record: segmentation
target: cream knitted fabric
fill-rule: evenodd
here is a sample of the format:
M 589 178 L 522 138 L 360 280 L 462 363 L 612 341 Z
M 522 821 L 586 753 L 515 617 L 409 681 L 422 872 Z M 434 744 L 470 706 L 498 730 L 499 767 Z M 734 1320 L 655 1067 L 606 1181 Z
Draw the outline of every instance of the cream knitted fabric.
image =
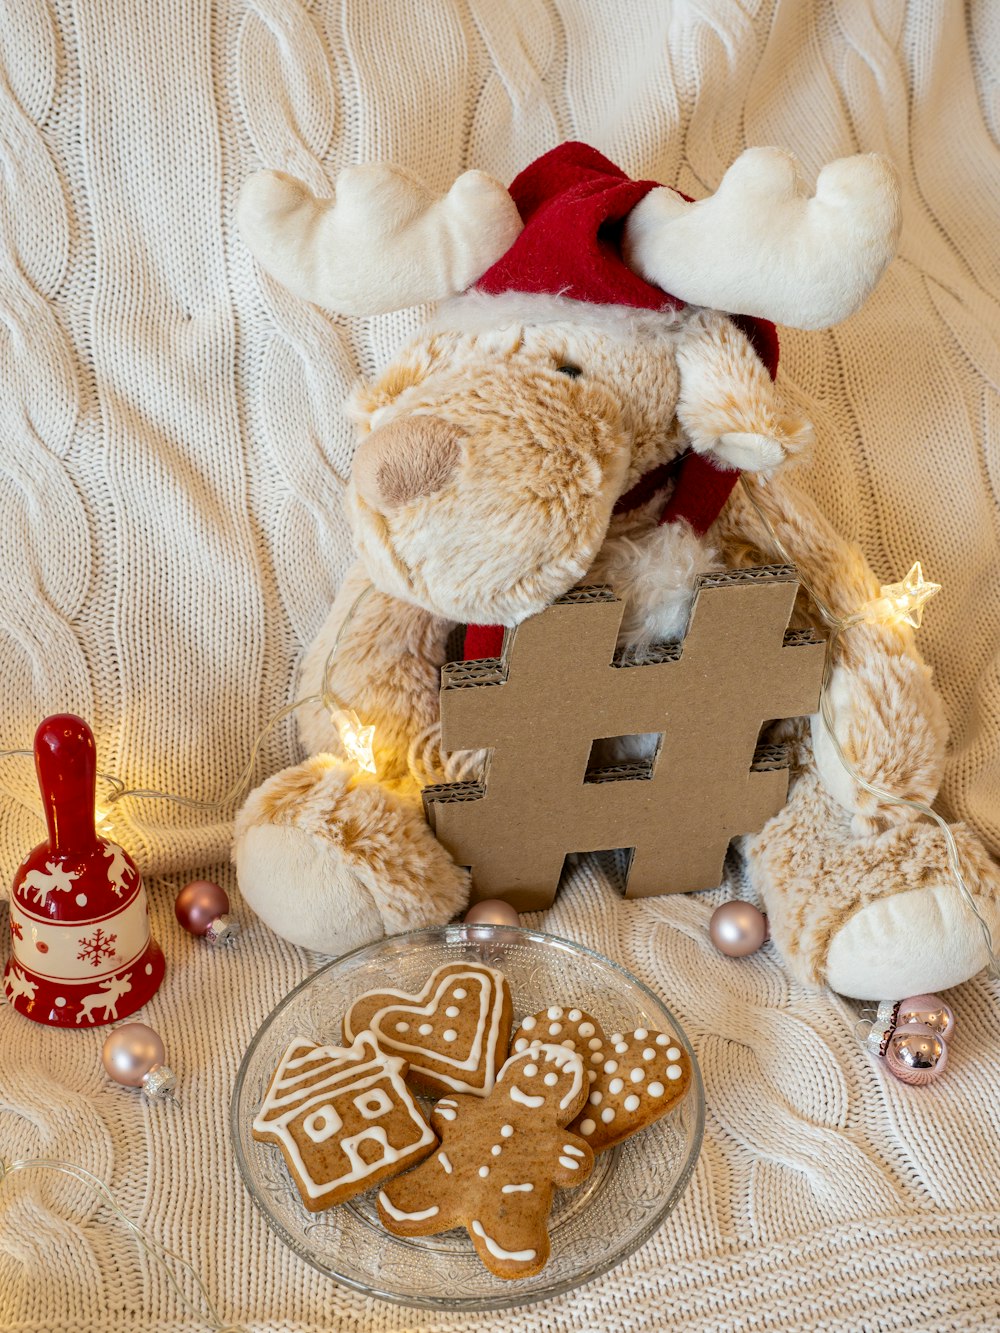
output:
M 345 163 L 390 157 L 441 188 L 469 165 L 505 178 L 566 136 L 589 140 L 631 172 L 705 194 L 744 145 L 776 143 L 794 150 L 808 171 L 856 149 L 889 153 L 903 174 L 905 222 L 900 255 L 865 311 L 832 332 L 784 336 L 781 383 L 817 428 L 818 450 L 805 484 L 887 580 L 918 559 L 946 589 L 928 612 L 920 646 L 934 665 L 954 733 L 942 804 L 1000 851 L 1000 391 L 998 204 L 1000 200 L 1000 7 L 987 1 L 630 0 L 342 2 L 335 0 L 10 0 L 0 13 L 0 747 L 28 745 L 43 714 L 73 708 L 94 723 L 101 767 L 136 785 L 210 799 L 235 780 L 264 721 L 293 695 L 298 658 L 324 617 L 351 555 L 340 499 L 353 439 L 338 409 L 349 383 L 385 361 L 426 312 L 352 321 L 328 318 L 260 276 L 233 229 L 233 201 L 242 177 L 260 164 L 290 170 L 321 191 Z M 852 1043 L 853 1010 L 790 985 L 771 951 L 729 964 L 707 946 L 706 921 L 719 894 L 622 904 L 610 867 L 586 860 L 540 925 L 606 952 L 665 996 L 695 1039 L 708 1090 L 708 1136 L 694 1180 L 674 1218 L 630 1262 L 585 1289 L 505 1318 L 436 1318 L 367 1301 L 318 1277 L 266 1230 L 237 1178 L 225 1123 L 237 1061 L 268 1010 L 316 961 L 252 921 L 237 947 L 218 956 L 175 925 L 171 897 L 183 879 L 150 881 L 156 932 L 168 955 L 168 980 L 142 1016 L 163 1034 L 180 1081 L 180 1104 L 149 1106 L 107 1082 L 100 1069 L 101 1032 L 47 1032 L 0 1005 L 0 1151 L 75 1159 L 109 1182 L 141 1224 L 194 1262 L 227 1315 L 255 1330 L 386 1329 L 974 1329 L 1000 1321 L 996 1271 L 999 1071 L 995 989 L 976 979 L 952 996 L 960 1019 L 946 1081 L 921 1092 L 885 1080 Z M 126 1234 L 71 1181 L 22 1177 L 0 1185 L 0 1326 L 19 1332 L 196 1328 Z M 156 875 L 222 861 L 231 819 L 136 801 L 116 812 L 116 836 Z M 0 884 L 41 835 L 30 763 L 0 759 Z M 258 778 L 297 758 L 291 721 L 265 742 Z

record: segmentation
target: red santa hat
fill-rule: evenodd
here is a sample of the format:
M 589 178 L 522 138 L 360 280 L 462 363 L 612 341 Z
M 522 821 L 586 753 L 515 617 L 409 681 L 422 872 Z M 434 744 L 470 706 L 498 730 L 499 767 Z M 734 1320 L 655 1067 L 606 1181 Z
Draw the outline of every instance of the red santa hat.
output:
M 474 289 L 494 296 L 511 292 L 557 295 L 588 303 L 625 306 L 649 311 L 673 311 L 684 307 L 683 301 L 644 280 L 626 265 L 621 247 L 623 225 L 629 213 L 650 191 L 660 188 L 658 181 L 634 181 L 593 147 L 572 141 L 547 152 L 519 174 L 509 188 L 524 228 L 504 255 L 474 284 Z M 683 520 L 703 535 L 716 520 L 738 479 L 737 470 L 719 468 L 709 459 L 692 451 L 642 477 L 615 505 L 616 514 L 640 507 L 671 482 L 674 486 L 660 518 L 661 524 Z M 778 360 L 778 340 L 775 326 L 765 319 L 733 317 L 774 379 Z M 492 626 L 469 626 L 465 643 L 466 658 L 498 656 L 503 629 Z

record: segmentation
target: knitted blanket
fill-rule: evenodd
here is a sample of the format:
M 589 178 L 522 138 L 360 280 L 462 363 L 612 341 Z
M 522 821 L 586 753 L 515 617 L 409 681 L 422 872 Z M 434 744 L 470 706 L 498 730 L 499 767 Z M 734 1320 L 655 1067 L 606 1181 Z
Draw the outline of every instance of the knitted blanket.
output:
M 887 582 L 919 559 L 944 590 L 928 612 L 919 645 L 934 666 L 953 732 L 941 805 L 1000 853 L 1000 249 L 1000 7 L 985 0 L 833 0 L 814 6 L 791 0 L 419 0 L 7 0 L 0 20 L 0 748 L 28 747 L 41 716 L 72 709 L 93 723 L 101 768 L 137 786 L 211 800 L 237 780 L 263 722 L 294 696 L 297 666 L 351 560 L 341 500 L 354 440 L 338 408 L 351 381 L 381 365 L 428 313 L 419 309 L 361 321 L 326 317 L 263 279 L 234 231 L 233 202 L 242 178 L 260 164 L 291 171 L 320 191 L 350 162 L 389 157 L 441 188 L 469 165 L 505 179 L 565 137 L 590 141 L 629 171 L 705 195 L 744 145 L 776 143 L 794 150 L 810 176 L 826 161 L 859 149 L 888 153 L 902 171 L 905 223 L 899 257 L 862 313 L 828 333 L 784 333 L 779 383 L 817 428 L 816 458 L 800 479 Z M 150 1104 L 107 1081 L 100 1064 L 101 1031 L 51 1032 L 0 1006 L 0 1155 L 73 1159 L 110 1184 L 128 1215 L 197 1268 L 224 1316 L 253 1330 L 503 1330 L 974 1329 L 1000 1322 L 996 1268 L 1000 1079 L 995 987 L 979 977 L 950 996 L 960 1019 L 945 1080 L 919 1091 L 888 1081 L 854 1042 L 855 1008 L 791 984 L 770 949 L 736 964 L 708 944 L 708 915 L 730 891 L 624 903 L 608 863 L 584 859 L 550 911 L 527 920 L 607 953 L 662 995 L 694 1038 L 709 1104 L 705 1145 L 692 1184 L 669 1222 L 627 1263 L 585 1288 L 502 1317 L 437 1317 L 365 1299 L 318 1276 L 268 1231 L 239 1182 L 225 1124 L 235 1071 L 252 1034 L 284 993 L 322 961 L 277 939 L 243 907 L 226 870 L 232 808 L 216 814 L 132 799 L 115 808 L 115 835 L 144 866 L 168 979 L 141 1016 L 162 1034 L 179 1081 L 178 1102 Z M 0 1326 L 12 1333 L 127 1333 L 201 1328 L 114 1216 L 71 1179 L 24 1175 L 0 1181 Z M 197 870 L 225 879 L 247 928 L 235 948 L 216 953 L 176 925 L 172 895 Z M 0 758 L 0 886 L 43 833 L 30 761 Z M 271 731 L 259 756 L 258 779 L 298 758 L 293 721 Z

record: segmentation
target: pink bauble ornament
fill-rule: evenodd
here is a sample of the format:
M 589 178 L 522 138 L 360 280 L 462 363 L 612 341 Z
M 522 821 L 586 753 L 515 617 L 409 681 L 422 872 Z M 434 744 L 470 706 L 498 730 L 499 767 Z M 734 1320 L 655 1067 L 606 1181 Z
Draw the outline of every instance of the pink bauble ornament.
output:
M 511 905 L 501 900 L 492 899 L 479 902 L 471 907 L 464 918 L 465 924 L 476 925 L 518 926 L 520 922 L 518 913 Z
M 229 914 L 230 902 L 227 894 L 217 883 L 206 880 L 197 880 L 189 883 L 181 890 L 175 901 L 175 914 L 181 926 L 194 935 L 206 937 L 213 945 L 231 940 L 239 931 L 239 925 L 235 918 Z
M 159 1035 L 150 1027 L 141 1023 L 129 1023 L 114 1029 L 105 1040 L 102 1051 L 102 1062 L 109 1077 L 122 1086 L 140 1088 L 148 1098 L 154 1099 L 172 1092 L 176 1082 L 174 1074 L 165 1063 L 165 1048 Z
M 766 915 L 751 903 L 741 900 L 734 900 L 721 905 L 715 910 L 710 920 L 709 931 L 712 942 L 721 953 L 732 958 L 744 957 L 757 951 L 768 938 L 768 924 Z
M 955 1018 L 952 1008 L 938 996 L 933 994 L 923 993 L 900 1000 L 896 1020 L 898 1025 L 922 1024 L 929 1027 L 945 1040 L 950 1039 L 955 1027 Z
M 885 1053 L 885 1062 L 893 1076 L 903 1083 L 914 1086 L 922 1086 L 934 1081 L 943 1073 L 947 1062 L 947 1046 L 941 1036 L 927 1025 L 913 1023 L 897 1027 L 889 1039 Z

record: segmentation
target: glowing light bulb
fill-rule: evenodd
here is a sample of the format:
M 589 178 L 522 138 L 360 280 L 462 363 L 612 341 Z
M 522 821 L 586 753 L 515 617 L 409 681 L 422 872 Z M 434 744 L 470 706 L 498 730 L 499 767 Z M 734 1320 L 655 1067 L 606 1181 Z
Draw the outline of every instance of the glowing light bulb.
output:
M 105 807 L 97 806 L 95 809 L 95 828 L 99 836 L 108 837 L 113 830 L 114 826 L 110 821 L 110 813 Z
M 337 730 L 342 745 L 349 758 L 361 769 L 375 775 L 377 771 L 373 748 L 373 741 L 375 729 L 373 725 L 363 726 L 354 710 L 335 709 L 331 715 L 331 719 Z
M 860 618 L 871 623 L 908 624 L 914 628 L 920 627 L 926 602 L 941 590 L 941 585 L 923 579 L 921 564 L 917 560 L 901 582 L 881 586 L 879 597 L 870 602 L 863 608 Z

